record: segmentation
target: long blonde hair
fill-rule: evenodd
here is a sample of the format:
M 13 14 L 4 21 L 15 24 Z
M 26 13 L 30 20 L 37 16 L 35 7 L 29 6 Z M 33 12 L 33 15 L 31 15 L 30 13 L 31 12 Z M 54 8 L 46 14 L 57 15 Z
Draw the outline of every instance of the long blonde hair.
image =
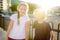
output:
M 21 5 L 25 5 L 27 7 L 26 11 L 26 15 L 27 13 L 29 8 L 27 3 L 23 2 L 21 2 L 17 7 L 17 11 L 18 13 L 17 18 L 18 18 L 17 22 L 18 26 L 20 24 L 19 17 L 20 19 L 20 15 L 19 10 L 18 10 Z

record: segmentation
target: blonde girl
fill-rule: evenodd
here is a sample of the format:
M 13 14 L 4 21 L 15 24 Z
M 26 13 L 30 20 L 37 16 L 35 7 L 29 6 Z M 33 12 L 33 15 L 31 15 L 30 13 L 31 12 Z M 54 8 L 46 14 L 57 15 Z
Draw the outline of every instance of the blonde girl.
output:
M 50 40 L 50 37 L 53 37 L 53 40 L 57 40 L 57 38 L 51 28 L 48 22 L 45 21 L 47 16 L 47 13 L 44 11 L 40 9 L 35 9 L 33 13 L 33 15 L 35 19 L 34 24 L 33 22 L 33 27 L 35 31 L 35 33 L 34 40 Z
M 6 39 L 9 40 L 28 40 L 29 32 L 30 20 L 28 14 L 27 16 L 28 10 L 29 8 L 27 3 L 24 2 L 20 3 L 17 7 L 17 13 L 12 15 L 10 18 L 10 23 L 8 28 L 7 33 Z

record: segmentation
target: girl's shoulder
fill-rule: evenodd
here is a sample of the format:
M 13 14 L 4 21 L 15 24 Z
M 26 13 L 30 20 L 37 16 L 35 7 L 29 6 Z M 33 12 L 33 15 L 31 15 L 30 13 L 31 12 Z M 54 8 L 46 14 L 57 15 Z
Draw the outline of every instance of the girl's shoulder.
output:
M 30 16 L 27 15 L 23 16 L 25 19 L 29 19 L 29 17 Z
M 12 14 L 10 17 L 10 19 L 15 20 L 17 16 L 17 14 Z
M 30 17 L 27 15 L 26 14 L 23 18 L 26 22 L 29 21 L 30 21 Z

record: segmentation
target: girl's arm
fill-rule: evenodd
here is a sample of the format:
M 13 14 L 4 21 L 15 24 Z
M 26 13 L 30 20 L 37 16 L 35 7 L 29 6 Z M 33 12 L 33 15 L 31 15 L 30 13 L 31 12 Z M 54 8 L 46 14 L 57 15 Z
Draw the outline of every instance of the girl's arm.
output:
M 57 38 L 53 31 L 50 32 L 51 36 L 52 38 L 53 36 L 53 40 L 57 40 Z
M 29 40 L 29 33 L 30 21 L 27 21 L 25 26 L 26 36 L 26 40 Z
M 12 30 L 13 24 L 13 20 L 10 20 L 10 21 L 7 31 L 6 35 L 6 39 L 8 40 L 8 38 L 11 28 Z

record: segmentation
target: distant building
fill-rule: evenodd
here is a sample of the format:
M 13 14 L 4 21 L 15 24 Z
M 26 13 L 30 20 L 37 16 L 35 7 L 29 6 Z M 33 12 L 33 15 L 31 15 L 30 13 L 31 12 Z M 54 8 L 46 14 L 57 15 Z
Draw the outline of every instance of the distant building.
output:
M 7 12 L 8 12 L 9 8 L 11 5 L 11 0 L 0 0 L 0 13 Z
M 4 12 L 3 11 L 3 2 L 4 1 L 0 0 L 0 13 Z

